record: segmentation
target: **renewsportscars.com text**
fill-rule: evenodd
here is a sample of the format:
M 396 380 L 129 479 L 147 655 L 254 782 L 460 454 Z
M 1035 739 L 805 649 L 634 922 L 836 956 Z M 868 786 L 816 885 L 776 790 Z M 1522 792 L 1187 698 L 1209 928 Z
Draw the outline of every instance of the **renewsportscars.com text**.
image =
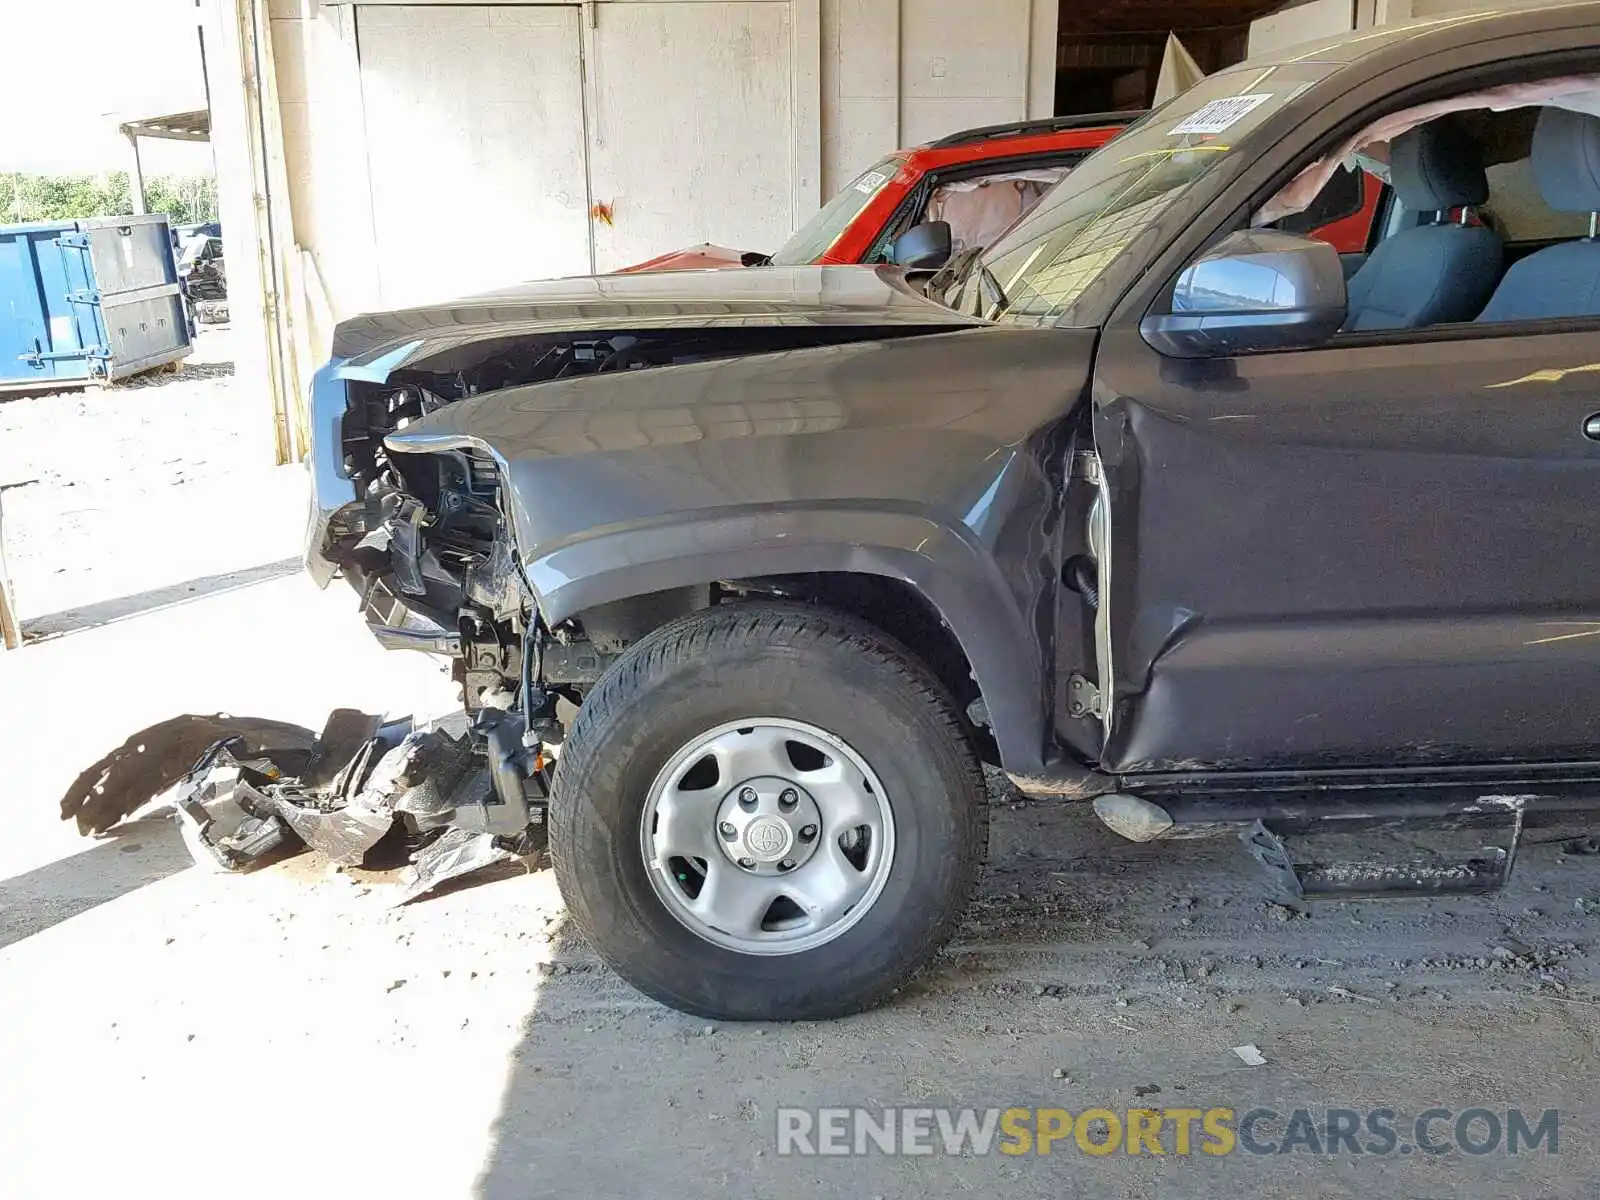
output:
M 1559 1111 L 1438 1106 L 1407 1117 L 1391 1109 L 1299 1108 L 1284 1113 L 1270 1108 L 1090 1108 L 1075 1112 L 1060 1108 L 778 1108 L 775 1139 L 778 1155 L 1047 1155 L 1057 1153 L 1198 1156 L 1310 1154 L 1354 1156 L 1559 1153 Z

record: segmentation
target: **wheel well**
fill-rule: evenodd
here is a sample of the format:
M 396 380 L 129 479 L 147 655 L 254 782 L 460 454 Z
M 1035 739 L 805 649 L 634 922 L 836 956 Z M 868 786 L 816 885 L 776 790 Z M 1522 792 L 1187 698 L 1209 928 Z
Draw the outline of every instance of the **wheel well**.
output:
M 764 576 L 727 580 L 603 605 L 576 615 L 584 637 L 608 660 L 655 629 L 691 611 L 732 600 L 773 596 L 815 604 L 863 620 L 902 645 L 930 670 L 951 695 L 963 720 L 971 725 L 967 710 L 982 696 L 963 648 L 936 608 L 915 586 L 892 577 L 848 572 L 829 572 Z M 975 724 L 970 731 L 985 762 L 998 762 L 998 752 L 988 728 Z
M 979 697 L 978 687 L 971 677 L 971 668 L 961 646 L 932 603 L 908 583 L 884 576 L 848 573 L 816 573 L 765 577 L 736 581 L 726 586 L 810 602 L 862 619 L 906 646 L 932 670 L 963 708 Z
M 982 697 L 968 657 L 935 606 L 911 584 L 886 576 L 841 572 L 772 576 L 729 582 L 723 588 L 753 594 L 771 594 L 805 601 L 859 618 L 898 642 L 928 667 L 949 692 L 965 722 L 970 705 Z M 978 725 L 971 730 L 984 761 L 998 763 L 998 753 L 987 728 Z

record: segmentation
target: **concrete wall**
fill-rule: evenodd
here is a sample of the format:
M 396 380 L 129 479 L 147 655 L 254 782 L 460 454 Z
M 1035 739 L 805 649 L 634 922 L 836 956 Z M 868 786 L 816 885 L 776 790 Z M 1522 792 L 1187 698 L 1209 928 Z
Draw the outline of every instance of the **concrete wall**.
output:
M 1051 114 L 1054 92 L 1057 0 L 988 0 L 980 5 L 967 0 L 821 0 L 823 195 L 831 194 L 889 150 L 930 140 L 961 128 Z
M 357 64 L 353 8 L 319 4 L 317 0 L 269 0 L 270 26 L 294 239 L 301 252 L 312 316 L 321 305 L 327 308 L 317 326 L 371 305 L 378 293 L 363 108 Z M 318 329 L 312 339 L 323 343 L 332 329 Z
M 789 48 L 796 61 L 775 62 L 770 73 L 814 89 L 809 106 L 798 91 L 795 137 L 774 139 L 772 103 L 751 107 L 744 134 L 763 143 L 754 168 L 772 176 L 773 214 L 780 226 L 799 225 L 815 205 L 883 153 L 969 126 L 1050 114 L 1053 101 L 1057 0 L 798 0 L 794 0 Z M 373 96 L 365 96 L 354 7 L 312 0 L 267 0 L 293 234 L 312 345 L 325 345 L 333 320 L 387 302 L 390 285 L 378 262 L 375 189 L 415 188 L 418 214 L 429 208 L 422 198 L 446 194 L 450 182 L 387 160 L 395 155 L 373 127 Z M 595 89 L 623 86 L 614 73 L 626 68 L 628 92 L 682 108 L 673 91 L 716 86 L 716 80 L 682 80 L 669 54 L 623 62 L 614 53 L 589 67 Z M 520 70 L 510 47 L 504 63 L 492 62 L 493 41 L 474 47 L 471 66 L 448 47 L 415 47 L 415 70 L 431 74 L 463 69 L 482 74 Z M 757 232 L 741 228 L 711 229 L 703 210 L 712 197 L 684 200 L 682 243 L 708 239 L 741 245 Z M 651 254 L 671 249 L 671 213 L 656 214 Z M 626 21 L 627 0 L 607 0 L 604 29 Z M 483 134 L 457 113 L 463 145 Z M 608 97 L 592 96 L 588 102 L 603 126 Z M 532 155 L 541 136 L 536 122 L 522 132 Z M 721 130 L 719 144 L 737 144 L 741 130 Z M 418 237 L 438 237 L 442 225 L 436 221 L 420 229 Z M 779 55 L 782 41 L 756 51 L 767 59 Z M 805 11 L 820 27 L 806 40 Z M 651 85 L 651 62 L 668 75 Z M 716 175 L 696 168 L 714 191 Z M 562 130 L 562 144 L 570 149 L 571 130 Z M 629 262 L 646 254 L 631 245 Z M 793 203 L 778 192 L 792 186 Z M 601 269 L 616 264 L 601 254 Z
M 1310 0 L 1306 3 L 1297 4 L 1251 22 L 1247 54 L 1253 56 L 1278 50 L 1284 47 L 1337 35 L 1353 29 L 1356 11 L 1350 0 Z

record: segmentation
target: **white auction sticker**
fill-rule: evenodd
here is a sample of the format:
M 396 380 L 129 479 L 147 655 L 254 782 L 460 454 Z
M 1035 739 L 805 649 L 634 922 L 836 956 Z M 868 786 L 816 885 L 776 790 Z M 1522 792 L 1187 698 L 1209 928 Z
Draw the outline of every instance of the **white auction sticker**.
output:
M 1214 134 L 1223 132 L 1272 97 L 1271 93 L 1258 93 L 1223 98 L 1207 103 L 1169 131 L 1169 136 L 1188 134 Z
M 859 178 L 854 185 L 855 189 L 863 193 L 869 194 L 875 191 L 889 179 L 886 174 L 875 171 L 870 171 Z

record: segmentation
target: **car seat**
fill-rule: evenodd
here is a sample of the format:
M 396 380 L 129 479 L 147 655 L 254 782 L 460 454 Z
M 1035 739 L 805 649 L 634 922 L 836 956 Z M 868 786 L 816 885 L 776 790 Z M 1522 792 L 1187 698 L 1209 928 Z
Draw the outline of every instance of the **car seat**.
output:
M 1600 118 L 1564 109 L 1545 108 L 1540 115 L 1532 140 L 1531 165 L 1535 182 L 1547 206 L 1558 212 L 1591 214 L 1590 237 L 1549 246 L 1513 264 L 1478 319 L 1488 322 L 1600 315 L 1600 242 L 1595 239 L 1595 215 L 1600 209 Z
M 1380 242 L 1365 263 L 1349 280 L 1346 330 L 1411 328 L 1438 323 L 1472 320 L 1493 294 L 1503 263 L 1503 245 L 1497 233 L 1481 224 L 1468 224 L 1465 211 L 1458 222 L 1450 219 L 1452 210 L 1483 204 L 1489 194 L 1479 146 L 1456 121 L 1442 117 L 1395 137 L 1390 146 L 1391 185 L 1407 212 L 1433 212 L 1433 223 L 1401 230 Z

